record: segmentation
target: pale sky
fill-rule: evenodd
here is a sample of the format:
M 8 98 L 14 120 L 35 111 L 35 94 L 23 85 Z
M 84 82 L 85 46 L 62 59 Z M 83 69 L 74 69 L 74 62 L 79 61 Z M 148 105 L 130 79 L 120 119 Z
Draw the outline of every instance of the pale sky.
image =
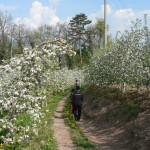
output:
M 95 22 L 96 18 L 103 18 L 104 14 L 103 12 L 103 8 L 104 0 L 0 0 L 0 11 L 8 11 L 9 14 L 11 14 L 15 22 L 20 22 L 32 27 L 37 27 L 42 24 L 45 24 L 54 25 L 58 22 L 62 23 L 68 21 L 77 14 L 81 13 L 85 13 L 85 15 L 87 15 L 89 19 L 93 21 L 93 23 Z M 144 14 L 147 14 L 149 24 L 148 24 L 150 28 L 150 0 L 107 0 L 107 23 L 109 26 L 109 34 L 113 34 L 114 35 L 118 30 L 122 31 L 129 28 L 131 25 L 131 21 L 133 21 L 137 18 L 142 19 L 144 16 Z

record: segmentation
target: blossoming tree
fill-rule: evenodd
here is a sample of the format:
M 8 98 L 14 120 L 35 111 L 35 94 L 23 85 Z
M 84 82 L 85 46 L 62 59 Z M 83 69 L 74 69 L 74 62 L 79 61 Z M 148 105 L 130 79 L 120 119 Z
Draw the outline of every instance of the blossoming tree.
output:
M 141 85 L 147 85 L 150 81 L 150 44 L 149 37 L 147 36 L 150 32 L 147 28 L 143 27 L 142 29 L 141 25 L 141 21 L 137 20 L 133 27 L 132 26 L 131 31 L 127 31 L 123 34 L 122 34 L 120 38 L 116 40 L 116 43 L 109 48 L 98 56 L 94 57 L 91 62 L 87 71 L 88 71 L 88 75 L 89 79 L 90 80 L 95 84 L 103 85 L 118 84 L 128 83 L 127 84 L 138 86 Z
M 25 48 L 22 55 L 17 56 L 11 59 L 9 63 L 4 62 L 4 64 L 0 66 L 0 72 L 1 76 L 0 89 L 1 90 L 0 97 L 0 108 L 1 106 L 0 115 L 0 142 L 6 145 L 10 143 L 12 144 L 20 142 L 23 140 L 28 140 L 30 132 L 34 132 L 34 134 L 38 134 L 38 129 L 36 125 L 36 121 L 40 119 L 43 115 L 40 111 L 43 106 L 47 105 L 47 102 L 44 100 L 47 95 L 63 90 L 74 84 L 75 77 L 83 78 L 83 73 L 79 71 L 75 70 L 76 71 L 70 71 L 66 69 L 60 70 L 59 67 L 59 57 L 66 54 L 70 56 L 75 55 L 72 46 L 68 45 L 63 39 L 54 39 L 52 40 L 46 41 L 41 44 L 33 49 L 29 49 Z M 17 123 L 17 119 L 23 114 L 28 115 L 33 123 L 26 127 L 23 123 Z

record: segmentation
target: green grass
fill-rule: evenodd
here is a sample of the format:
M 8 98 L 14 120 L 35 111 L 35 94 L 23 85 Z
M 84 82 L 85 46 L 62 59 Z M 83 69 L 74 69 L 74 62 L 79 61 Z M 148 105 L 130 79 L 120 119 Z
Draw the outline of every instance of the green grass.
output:
M 25 113 L 22 113 L 24 114 L 20 114 L 19 117 L 18 115 L 16 121 L 15 122 L 16 126 L 20 126 L 20 125 L 24 127 L 27 125 L 31 125 L 33 122 L 33 120 L 31 119 L 29 114 Z
M 124 104 L 123 112 L 127 117 L 129 119 L 137 117 L 138 115 L 141 111 L 140 107 L 138 105 L 134 104 L 130 104 L 126 103 L 128 104 Z
M 91 86 L 92 85 L 88 86 L 87 84 L 87 88 L 83 90 L 85 93 L 90 95 L 90 96 L 92 95 L 93 100 L 97 102 L 98 103 L 101 99 L 105 99 L 113 101 L 122 101 L 123 99 L 123 92 L 119 89 L 114 87 L 102 86 L 93 86 L 95 85 Z
M 6 115 L 7 117 L 8 111 L 3 111 L 3 113 L 0 113 L 0 118 L 4 118 Z
M 84 134 L 83 132 L 78 126 L 75 121 L 73 116 L 71 112 L 69 98 L 66 102 L 65 107 L 63 112 L 63 116 L 65 120 L 65 122 L 70 128 L 71 135 L 73 142 L 76 147 L 76 150 L 96 150 L 95 145 L 94 147 L 94 143 L 93 145 Z

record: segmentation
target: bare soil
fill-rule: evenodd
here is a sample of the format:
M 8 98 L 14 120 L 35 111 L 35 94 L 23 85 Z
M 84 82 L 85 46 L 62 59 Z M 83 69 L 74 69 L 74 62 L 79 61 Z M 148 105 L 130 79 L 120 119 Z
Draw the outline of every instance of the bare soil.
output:
M 65 103 L 66 97 L 62 99 L 59 103 L 56 111 L 53 118 L 54 122 L 53 126 L 54 136 L 57 142 L 58 146 L 58 150 L 74 150 L 74 146 L 70 137 L 69 128 L 65 125 L 63 117 L 62 117 L 64 105 Z

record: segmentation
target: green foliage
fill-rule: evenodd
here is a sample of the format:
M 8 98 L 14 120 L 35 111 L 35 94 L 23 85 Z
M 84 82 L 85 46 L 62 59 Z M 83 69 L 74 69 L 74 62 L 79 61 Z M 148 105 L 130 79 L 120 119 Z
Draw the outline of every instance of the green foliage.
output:
M 77 67 L 78 68 L 83 68 L 84 67 L 85 68 L 89 63 L 89 62 L 91 55 L 88 49 L 84 47 L 81 49 L 82 53 L 82 57 L 83 55 L 82 59 L 82 63 L 80 63 L 81 58 L 80 60 L 80 54 L 79 49 L 76 53 L 76 56 L 72 57 L 71 63 L 71 67 L 73 68 Z
M 9 111 L 4 110 L 6 111 L 3 111 L 3 113 L 0 113 L 0 118 L 2 118 L 6 116 L 7 116 L 8 112 Z
M 105 41 L 104 40 L 104 36 L 105 28 L 104 20 L 100 18 L 98 18 L 96 22 L 95 27 L 97 32 L 94 34 L 97 34 L 99 38 L 99 43 L 98 41 L 99 45 L 99 48 L 103 48 L 101 47 L 105 44 L 101 42 Z
M 89 141 L 82 132 L 83 131 L 79 131 L 75 133 L 73 139 L 74 144 L 78 147 L 75 149 L 80 150 L 86 150 L 84 149 L 91 150 L 96 150 L 95 146 L 93 144 L 92 145 L 90 141 L 89 143 Z
M 87 19 L 87 16 L 83 13 L 79 13 L 81 14 L 78 14 L 70 20 L 69 27 L 70 38 L 72 42 L 72 43 L 75 47 L 76 51 L 77 50 L 79 49 L 80 55 L 80 62 L 82 65 L 82 46 L 84 39 L 84 35 L 86 35 L 86 33 L 85 26 L 91 23 L 92 21 Z
M 77 128 L 77 125 L 74 119 L 74 117 L 72 113 L 71 112 L 71 106 L 69 98 L 68 98 L 65 105 L 63 113 L 63 118 L 64 116 L 65 122 L 68 124 L 66 125 L 70 125 L 68 126 L 72 128 Z
M 71 19 L 69 24 L 70 26 L 70 30 L 75 33 L 73 34 L 79 36 L 82 34 L 83 34 L 83 33 L 85 29 L 84 27 L 92 22 L 90 21 L 92 20 L 88 20 L 86 15 L 83 13 L 79 13 L 81 14 L 78 14 L 74 17 L 73 17 L 72 21 Z
M 1 136 L 6 136 L 7 132 L 8 134 L 8 129 L 4 129 L 0 131 L 0 144 L 4 142 L 3 141 L 1 138 Z
M 66 55 L 67 67 L 70 69 L 74 69 L 75 67 L 75 63 L 74 58 L 75 60 L 76 56 L 72 57 L 74 56 L 70 56 Z
M 31 119 L 29 114 L 25 113 L 18 115 L 16 121 L 15 122 L 16 126 L 20 126 L 20 125 L 24 127 L 28 125 L 31 125 L 33 122 L 33 120 Z
M 98 99 L 99 99 L 99 102 L 101 99 L 105 99 L 115 101 L 122 101 L 123 99 L 123 92 L 119 89 L 115 87 L 101 86 L 90 86 L 88 92 L 89 90 L 90 94 L 91 92 L 95 100 Z
M 138 105 L 134 104 L 127 104 L 129 103 L 125 104 L 123 108 L 123 112 L 127 117 L 129 119 L 137 117 L 138 115 L 141 111 L 140 107 Z

